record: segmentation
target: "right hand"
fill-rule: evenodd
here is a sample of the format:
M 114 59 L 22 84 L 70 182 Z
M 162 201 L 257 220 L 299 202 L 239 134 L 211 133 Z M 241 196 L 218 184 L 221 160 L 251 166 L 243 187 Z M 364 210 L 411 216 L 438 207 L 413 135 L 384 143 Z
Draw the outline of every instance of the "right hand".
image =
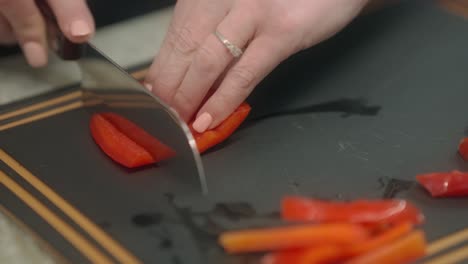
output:
M 46 31 L 46 24 L 45 20 L 36 4 L 35 0 L 0 0 L 0 45 L 10 45 L 18 43 L 22 49 L 28 63 L 33 67 L 42 67 L 46 65 L 48 61 Z M 88 8 L 85 0 L 42 0 L 47 1 L 57 19 L 61 30 L 68 39 L 76 43 L 87 42 L 94 33 L 95 27 L 93 18 Z

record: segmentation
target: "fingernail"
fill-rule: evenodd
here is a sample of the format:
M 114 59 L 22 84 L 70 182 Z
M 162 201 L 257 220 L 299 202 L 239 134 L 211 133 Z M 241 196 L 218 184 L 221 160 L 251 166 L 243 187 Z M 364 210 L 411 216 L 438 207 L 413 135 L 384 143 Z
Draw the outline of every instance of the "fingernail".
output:
M 33 67 L 41 67 L 46 65 L 47 63 L 47 53 L 45 50 L 42 45 L 37 42 L 28 42 L 23 45 L 23 51 L 25 55 L 27 62 Z
M 202 114 L 195 120 L 195 121 L 192 126 L 193 126 L 193 130 L 194 128 L 198 133 L 202 133 L 206 131 L 211 124 L 213 120 L 212 116 L 208 113 L 206 112 Z
M 144 83 L 145 88 L 150 91 L 154 90 L 153 89 L 153 86 L 149 83 Z
M 70 29 L 72 36 L 79 37 L 81 37 L 86 36 L 91 34 L 91 27 L 85 21 L 81 20 L 77 20 L 72 23 Z

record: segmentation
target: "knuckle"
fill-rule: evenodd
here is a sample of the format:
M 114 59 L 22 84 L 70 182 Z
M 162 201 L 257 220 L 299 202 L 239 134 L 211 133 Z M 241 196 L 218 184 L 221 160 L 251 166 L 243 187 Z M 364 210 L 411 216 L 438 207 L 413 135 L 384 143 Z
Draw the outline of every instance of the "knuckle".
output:
M 244 66 L 240 66 L 232 68 L 230 78 L 231 78 L 236 89 L 243 91 L 247 93 L 248 93 L 250 89 L 252 84 L 256 78 L 256 74 L 250 67 Z
M 165 78 L 156 78 L 155 82 L 157 90 L 165 90 L 163 91 L 169 90 L 173 88 L 172 82 L 169 81 Z
M 166 40 L 169 46 L 174 47 L 175 44 L 177 39 L 177 31 L 173 25 L 172 25 L 168 28 L 167 37 L 166 35 Z
M 301 24 L 297 16 L 286 11 L 287 12 L 283 12 L 282 17 L 277 28 L 278 29 L 280 33 L 290 35 L 292 31 L 293 32 L 296 32 L 300 27 L 301 29 L 300 24 Z
M 15 33 L 20 41 L 34 40 L 38 40 L 44 38 L 45 38 L 45 25 L 41 15 L 38 13 L 34 13 L 17 20 L 14 24 L 12 22 L 13 29 Z
M 155 86 L 154 87 L 154 93 L 167 103 L 171 103 L 174 86 L 172 82 L 171 83 L 168 79 L 162 78 L 157 78 L 154 82 Z
M 174 49 L 178 52 L 183 55 L 187 55 L 193 52 L 197 49 L 199 45 L 198 43 L 195 39 L 193 30 L 188 27 L 182 27 L 181 29 L 176 32 L 174 43 Z
M 181 112 L 181 115 L 186 116 L 190 111 L 191 110 L 194 103 L 194 101 L 192 97 L 182 90 L 178 90 L 174 97 L 174 104 L 177 109 Z
M 216 70 L 217 69 L 223 65 L 221 65 L 223 60 L 221 56 L 211 49 L 201 46 L 203 47 L 200 47 L 198 52 L 195 58 L 194 57 L 194 62 L 197 67 L 198 70 L 202 73 L 209 73 Z
M 265 9 L 265 7 L 261 1 L 243 0 L 238 0 L 238 2 L 236 3 L 245 15 L 244 19 L 245 18 L 253 18 L 258 16 L 262 16 Z

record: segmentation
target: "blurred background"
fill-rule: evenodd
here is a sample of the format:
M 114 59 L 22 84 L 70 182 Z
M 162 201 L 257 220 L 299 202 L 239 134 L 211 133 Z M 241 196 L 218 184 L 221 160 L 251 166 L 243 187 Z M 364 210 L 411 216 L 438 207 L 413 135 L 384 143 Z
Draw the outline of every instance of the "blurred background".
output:
M 176 0 L 134 0 L 130 1 L 126 0 L 87 0 L 96 22 L 97 28 L 101 28 L 109 25 L 146 14 L 168 7 L 175 4 Z M 21 51 L 17 46 L 9 47 L 0 46 L 0 57 L 2 57 L 18 53 Z

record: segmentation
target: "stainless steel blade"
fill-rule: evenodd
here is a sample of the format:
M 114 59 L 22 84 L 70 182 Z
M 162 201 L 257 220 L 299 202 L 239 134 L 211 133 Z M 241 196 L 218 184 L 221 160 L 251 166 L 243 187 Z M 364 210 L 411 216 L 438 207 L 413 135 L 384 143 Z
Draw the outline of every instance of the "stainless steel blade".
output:
M 81 86 L 85 95 L 85 104 L 90 111 L 110 111 L 118 113 L 136 123 L 153 136 L 176 152 L 176 156 L 159 164 L 156 174 L 171 174 L 180 178 L 197 179 L 204 194 L 208 193 L 208 188 L 204 170 L 200 155 L 197 149 L 196 143 L 187 125 L 179 116 L 175 110 L 170 107 L 157 97 L 145 89 L 142 84 L 90 43 L 76 44 L 69 41 L 62 33 L 46 0 L 35 0 L 47 21 L 49 42 L 51 46 L 63 60 L 75 61 L 79 64 L 82 75 L 82 82 Z
M 81 56 L 77 61 L 80 67 L 82 75 L 82 82 L 81 86 L 85 93 L 87 100 L 98 102 L 103 106 L 114 112 L 119 112 L 135 121 L 139 120 L 144 129 L 159 140 L 176 151 L 177 156 L 164 164 L 171 169 L 169 171 L 179 177 L 197 177 L 201 186 L 202 191 L 206 194 L 208 190 L 203 164 L 194 139 L 187 125 L 179 116 L 176 111 L 146 89 L 139 81 L 135 79 L 91 44 L 87 43 L 82 47 Z

